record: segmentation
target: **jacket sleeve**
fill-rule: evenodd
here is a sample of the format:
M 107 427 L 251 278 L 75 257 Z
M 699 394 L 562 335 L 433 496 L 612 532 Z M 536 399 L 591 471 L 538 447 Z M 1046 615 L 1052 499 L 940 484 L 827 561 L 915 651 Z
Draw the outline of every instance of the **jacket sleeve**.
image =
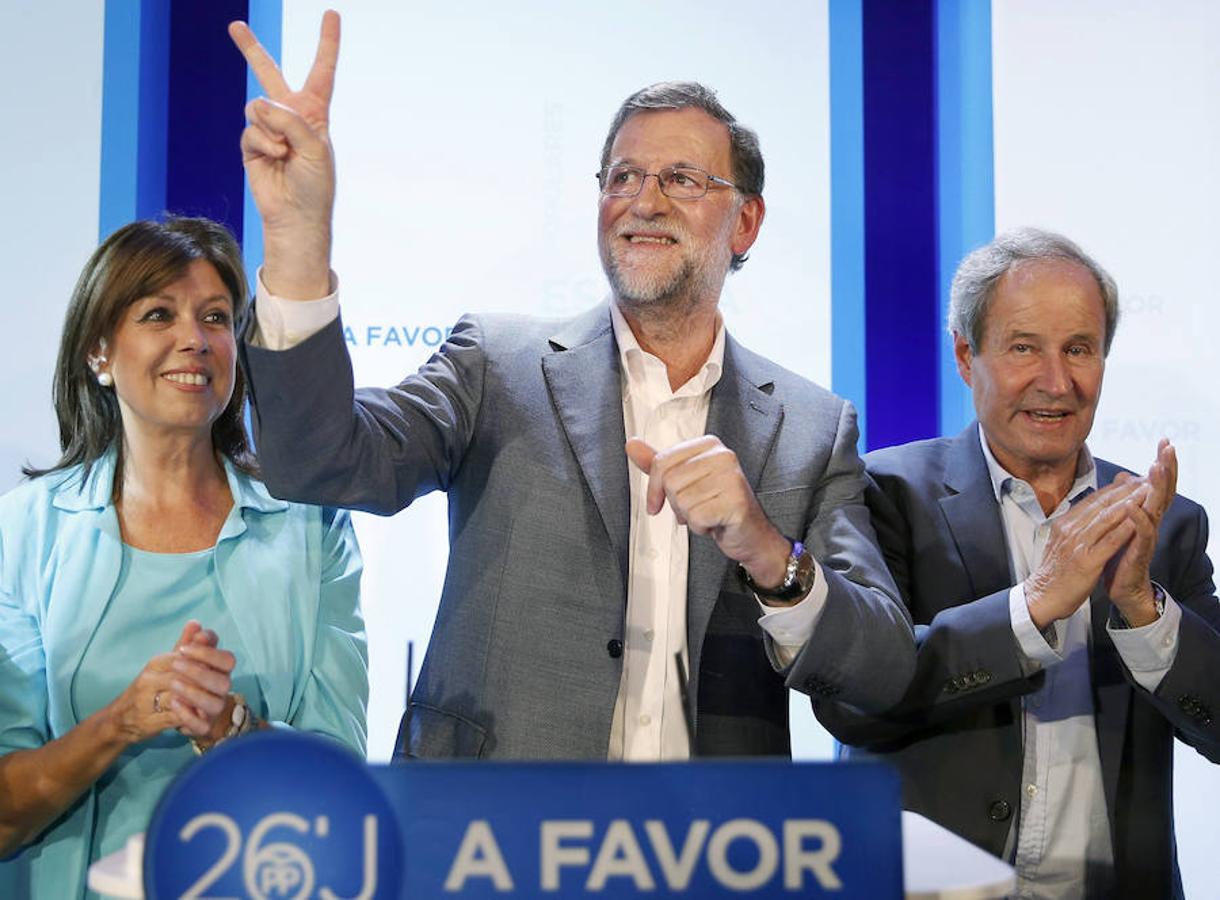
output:
M 1012 628 L 1009 606 L 1009 586 L 1001 590 L 940 610 L 928 623 L 915 625 L 916 652 L 913 675 L 899 701 L 881 715 L 870 715 L 855 705 L 838 701 L 815 700 L 815 711 L 826 728 L 841 742 L 875 751 L 893 750 L 975 710 L 1033 692 L 1041 685 L 1045 675 L 1024 664 Z M 916 550 L 913 525 L 900 502 L 887 494 L 871 476 L 867 476 L 866 499 L 889 568 L 908 609 L 914 605 L 914 554 L 931 552 L 926 547 Z
M 15 525 L 9 516 L 0 516 L 0 527 L 9 532 L 0 534 L 0 755 L 16 750 L 38 748 L 50 739 L 45 652 L 35 606 L 23 599 L 25 594 L 18 568 L 17 535 L 8 530 Z
M 460 465 L 475 426 L 482 394 L 485 359 L 480 325 L 472 318 L 461 319 L 445 343 L 421 369 L 391 389 L 355 388 L 341 320 L 337 320 L 290 350 L 274 351 L 241 343 L 241 359 L 250 384 L 255 435 L 265 483 L 272 494 L 283 499 L 363 510 L 389 516 L 423 494 L 448 487 Z
M 1220 662 L 1220 603 L 1217 599 L 1211 563 L 1207 555 L 1208 523 L 1205 510 L 1195 506 L 1191 514 L 1182 517 L 1180 526 L 1160 538 L 1167 544 L 1163 559 L 1183 562 L 1172 571 L 1161 573 L 1154 571 L 1152 577 L 1167 586 L 1182 612 L 1178 636 L 1178 648 L 1172 666 L 1151 695 L 1139 685 L 1124 666 L 1124 675 L 1137 693 L 1148 700 L 1174 727 L 1179 738 L 1191 745 L 1212 762 L 1220 764 L 1220 679 L 1216 675 Z
M 323 562 L 314 650 L 301 698 L 288 724 L 297 729 L 328 735 L 365 755 L 367 736 L 368 664 L 366 636 L 359 601 L 359 585 L 363 565 L 348 512 L 326 508 L 322 512 L 323 537 L 322 542 Z
M 911 623 L 877 546 L 863 497 L 863 466 L 856 452 L 857 430 L 853 407 L 844 401 L 829 462 L 814 497 L 811 520 L 804 541 L 819 564 L 828 588 L 826 603 L 810 638 L 787 672 L 787 686 L 815 696 L 831 695 L 843 702 L 876 712 L 892 706 L 905 692 L 914 666 L 914 647 Z

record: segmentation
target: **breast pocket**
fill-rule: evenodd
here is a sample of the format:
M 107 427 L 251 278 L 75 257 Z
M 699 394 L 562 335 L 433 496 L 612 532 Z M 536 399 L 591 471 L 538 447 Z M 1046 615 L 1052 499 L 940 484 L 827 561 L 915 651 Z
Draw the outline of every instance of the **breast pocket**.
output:
M 803 539 L 810 523 L 811 488 L 803 486 L 783 489 L 759 491 L 757 498 L 769 521 L 786 536 L 792 539 Z

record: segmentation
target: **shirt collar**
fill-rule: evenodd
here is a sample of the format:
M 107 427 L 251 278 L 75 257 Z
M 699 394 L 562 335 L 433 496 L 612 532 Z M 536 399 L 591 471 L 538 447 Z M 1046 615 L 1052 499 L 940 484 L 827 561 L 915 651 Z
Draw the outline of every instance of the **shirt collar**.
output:
M 644 359 L 649 358 L 661 363 L 657 357 L 644 351 L 615 302 L 612 298 L 609 302 L 612 326 L 619 351 L 621 371 L 628 382 L 643 380 Z M 716 318 L 716 334 L 712 348 L 699 373 L 678 390 L 685 394 L 701 394 L 711 390 L 718 382 L 723 370 L 726 334 L 722 317 L 718 312 Z M 694 391 L 682 390 L 689 385 Z
M 1020 480 L 1007 471 L 995 458 L 990 448 L 981 424 L 978 431 L 981 446 L 997 502 L 1001 501 L 1006 488 L 1010 488 L 1012 483 Z M 1088 489 L 1097 490 L 1097 472 L 1095 462 L 1086 444 L 1081 447 L 1077 463 L 1076 477 L 1065 499 L 1071 501 Z

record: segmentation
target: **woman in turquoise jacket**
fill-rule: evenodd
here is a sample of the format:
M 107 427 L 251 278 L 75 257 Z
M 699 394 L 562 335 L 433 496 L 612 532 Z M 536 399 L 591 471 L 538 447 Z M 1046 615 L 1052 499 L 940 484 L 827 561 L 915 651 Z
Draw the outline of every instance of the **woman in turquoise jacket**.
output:
M 223 227 L 200 219 L 172 219 L 165 223 L 139 222 L 119 230 L 96 251 L 81 276 L 68 310 L 53 387 L 63 455 L 49 470 L 26 470 L 31 479 L 0 500 L 0 857 L 11 856 L 0 884 L 35 897 L 83 897 L 88 866 L 146 828 L 154 805 L 174 776 L 200 752 L 257 728 L 278 724 L 328 735 L 363 754 L 366 734 L 367 655 L 358 597 L 361 562 L 347 513 L 274 500 L 260 483 L 243 424 L 244 384 L 236 366 L 235 324 L 246 309 L 246 283 L 236 243 Z

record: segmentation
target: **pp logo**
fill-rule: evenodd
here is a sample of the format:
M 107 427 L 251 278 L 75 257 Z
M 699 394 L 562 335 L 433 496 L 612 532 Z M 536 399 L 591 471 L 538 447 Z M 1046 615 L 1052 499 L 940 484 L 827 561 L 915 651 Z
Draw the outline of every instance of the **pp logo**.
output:
M 146 897 L 200 900 L 212 897 L 246 897 L 255 900 L 364 900 L 398 896 L 402 881 L 399 826 L 383 794 L 369 775 L 362 760 L 330 741 L 314 736 L 272 732 L 235 740 L 201 759 L 178 779 L 160 802 L 148 833 L 144 867 Z

